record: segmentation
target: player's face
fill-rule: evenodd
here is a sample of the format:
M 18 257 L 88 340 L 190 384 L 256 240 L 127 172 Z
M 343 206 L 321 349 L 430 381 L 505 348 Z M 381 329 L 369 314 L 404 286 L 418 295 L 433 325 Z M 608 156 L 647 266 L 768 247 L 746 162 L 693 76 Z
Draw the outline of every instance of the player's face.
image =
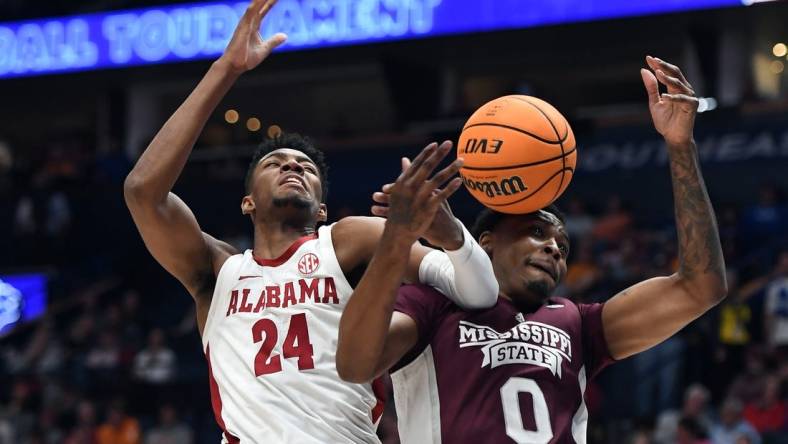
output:
M 245 197 L 242 203 L 243 214 L 250 214 L 255 210 L 261 208 L 265 211 L 270 211 L 276 208 L 285 209 L 299 210 L 316 216 L 318 220 L 325 220 L 325 205 L 321 204 L 322 194 L 322 187 L 319 169 L 313 160 L 301 151 L 287 148 L 283 148 L 271 152 L 260 160 L 253 173 L 250 195 Z
M 494 269 L 501 293 L 519 305 L 532 306 L 540 305 L 552 292 L 566 273 L 567 269 L 566 262 L 569 250 L 569 240 L 563 225 L 553 214 L 543 211 L 520 216 L 510 216 L 503 219 L 487 236 L 483 235 L 480 241 L 491 256 Z

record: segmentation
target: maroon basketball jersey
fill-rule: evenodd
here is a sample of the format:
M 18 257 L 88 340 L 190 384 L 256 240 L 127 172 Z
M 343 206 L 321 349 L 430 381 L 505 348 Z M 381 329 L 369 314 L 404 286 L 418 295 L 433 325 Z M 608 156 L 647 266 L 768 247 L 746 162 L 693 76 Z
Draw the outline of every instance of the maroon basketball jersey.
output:
M 410 316 L 418 325 L 419 343 L 391 370 L 402 444 L 463 443 L 526 443 L 530 444 L 565 443 L 581 444 L 586 442 L 587 411 L 583 397 L 587 381 L 612 361 L 603 334 L 601 322 L 602 304 L 583 305 L 561 298 L 552 298 L 535 313 L 520 313 L 510 301 L 500 298 L 495 306 L 486 310 L 467 312 L 454 305 L 430 286 L 410 285 L 401 287 L 394 309 Z

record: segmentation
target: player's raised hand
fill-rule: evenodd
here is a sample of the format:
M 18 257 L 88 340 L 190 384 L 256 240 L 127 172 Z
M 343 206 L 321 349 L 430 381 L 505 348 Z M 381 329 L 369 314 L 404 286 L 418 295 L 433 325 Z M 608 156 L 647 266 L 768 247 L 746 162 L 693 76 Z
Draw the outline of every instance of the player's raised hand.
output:
M 252 69 L 259 65 L 275 48 L 285 42 L 287 36 L 282 33 L 278 33 L 268 39 L 263 39 L 259 31 L 262 20 L 272 7 L 276 4 L 277 0 L 252 0 L 238 24 L 228 45 L 220 59 L 226 62 L 230 69 L 239 74 Z
M 437 210 L 433 219 L 432 223 L 422 236 L 425 239 L 432 245 L 449 250 L 455 250 L 461 247 L 464 240 L 462 230 L 453 214 L 450 206 L 448 200 L 444 199 Z M 380 191 L 373 193 L 373 199 L 376 204 L 372 206 L 372 213 L 377 216 L 382 217 L 388 217 L 389 210 L 390 194 L 394 183 L 384 184 Z
M 658 58 L 647 56 L 646 61 L 650 69 L 641 69 L 641 75 L 648 94 L 650 111 L 656 129 L 665 139 L 669 145 L 680 146 L 690 142 L 693 137 L 694 122 L 699 102 L 692 87 L 679 68 Z M 667 87 L 667 94 L 660 94 L 659 88 L 660 83 Z
M 462 159 L 457 159 L 448 166 L 433 175 L 433 171 L 451 150 L 453 144 L 447 141 L 439 145 L 435 143 L 428 145 L 412 162 L 406 158 L 402 158 L 402 172 L 394 183 L 385 185 L 383 191 L 374 194 L 373 199 L 379 204 L 372 207 L 372 214 L 388 218 L 387 225 L 398 230 L 413 241 L 423 237 L 435 245 L 451 249 L 460 248 L 462 240 L 462 231 L 456 224 L 446 201 L 462 184 L 461 179 L 455 176 L 462 165 Z M 455 242 L 459 236 L 459 246 Z M 446 187 L 439 188 L 447 182 Z

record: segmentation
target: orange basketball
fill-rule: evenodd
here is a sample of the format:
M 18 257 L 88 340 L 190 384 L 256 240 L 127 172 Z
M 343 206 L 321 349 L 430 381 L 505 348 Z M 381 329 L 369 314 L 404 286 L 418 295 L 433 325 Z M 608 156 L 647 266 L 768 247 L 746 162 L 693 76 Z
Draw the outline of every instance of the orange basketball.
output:
M 466 187 L 474 197 L 487 207 L 499 212 L 514 214 L 522 214 L 536 211 L 549 205 L 561 195 L 572 179 L 576 164 L 577 156 L 574 135 L 566 119 L 552 106 L 543 100 L 523 95 L 511 95 L 498 98 L 485 104 L 472 115 L 463 128 L 457 147 L 457 155 L 465 160 L 460 174 Z

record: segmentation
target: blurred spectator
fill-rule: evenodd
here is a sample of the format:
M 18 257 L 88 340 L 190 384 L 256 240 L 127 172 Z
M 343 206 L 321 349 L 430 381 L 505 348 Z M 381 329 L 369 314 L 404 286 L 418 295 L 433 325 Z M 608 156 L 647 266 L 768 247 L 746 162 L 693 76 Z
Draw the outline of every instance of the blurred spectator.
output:
M 84 358 L 84 367 L 87 373 L 83 376 L 88 378 L 85 382 L 86 387 L 90 389 L 92 393 L 98 394 L 122 385 L 124 381 L 120 378 L 122 366 L 122 350 L 116 334 L 110 331 L 100 331 L 98 338 L 98 343 L 92 346 Z
M 778 349 L 788 347 L 788 251 L 782 251 L 778 258 L 777 264 L 773 272 L 772 280 L 768 285 L 766 289 L 766 297 L 764 311 L 764 325 L 766 330 L 765 335 L 770 346 Z
M 580 243 L 576 253 L 574 253 L 575 261 L 570 264 L 568 268 L 567 274 L 562 284 L 568 292 L 568 296 L 576 300 L 579 298 L 589 297 L 587 293 L 599 280 L 602 274 L 601 270 L 594 259 L 591 245 L 588 241 Z
M 615 243 L 619 241 L 627 234 L 633 223 L 633 218 L 630 210 L 621 200 L 619 196 L 612 196 L 607 203 L 606 213 L 599 218 L 593 228 L 592 233 L 595 238 L 599 240 L 611 243 Z
M 752 314 L 749 306 L 746 302 L 751 293 L 743 294 L 741 290 L 738 286 L 738 278 L 736 273 L 732 270 L 728 270 L 727 277 L 728 286 L 733 289 L 720 307 L 719 320 L 719 337 L 720 343 L 728 347 L 740 349 L 745 347 L 750 341 L 751 336 L 748 327 Z
M 140 301 L 140 294 L 135 290 L 130 289 L 123 293 L 122 304 L 120 308 L 120 329 L 122 333 L 122 340 L 137 351 L 142 345 L 144 334 L 143 327 L 141 324 L 141 316 L 139 311 Z
M 30 369 L 42 375 L 51 374 L 55 374 L 61 370 L 64 364 L 65 356 L 65 350 L 55 330 L 51 319 L 45 319 L 35 331 L 32 338 L 28 343 L 23 353 L 19 358 L 18 364 L 26 369 Z
M 585 205 L 581 200 L 575 198 L 570 201 L 568 205 L 568 211 L 565 217 L 565 228 L 570 237 L 572 243 L 581 241 L 587 237 L 591 232 L 594 226 L 594 219 L 586 210 Z
M 654 442 L 650 438 L 650 434 L 648 431 L 640 430 L 635 432 L 630 441 L 631 444 L 651 444 Z
M 777 432 L 783 429 L 786 424 L 786 408 L 785 401 L 781 399 L 780 392 L 780 381 L 776 376 L 772 375 L 767 378 L 760 398 L 753 402 L 748 403 L 744 410 L 744 417 L 759 433 L 764 434 L 771 432 Z
M 699 431 L 703 431 L 705 436 L 712 425 L 711 414 L 708 408 L 708 403 L 710 399 L 710 395 L 707 389 L 703 385 L 695 383 L 689 386 L 685 392 L 683 405 L 680 411 L 673 409 L 663 411 L 658 417 L 654 435 L 654 440 L 656 444 L 673 444 L 680 440 L 678 438 L 678 432 L 682 421 L 692 421 L 685 424 L 686 432 L 694 436 L 700 436 Z
M 677 444 L 706 444 L 710 443 L 708 435 L 707 429 L 695 419 L 690 417 L 683 417 L 678 421 L 676 438 L 674 442 Z
M 735 377 L 743 370 L 746 353 L 752 339 L 753 316 L 750 298 L 762 290 L 766 280 L 764 276 L 754 279 L 744 285 L 739 285 L 738 274 L 735 270 L 729 269 L 727 279 L 730 290 L 728 296 L 718 308 L 718 341 L 720 346 L 715 352 L 716 371 L 709 381 L 715 393 L 722 393 Z
M 193 436 L 192 432 L 187 425 L 178 420 L 177 413 L 175 409 L 172 405 L 166 404 L 159 409 L 159 425 L 148 432 L 145 439 L 145 444 L 193 444 Z
M 45 235 L 53 237 L 59 237 L 64 236 L 71 223 L 72 215 L 71 205 L 67 196 L 62 190 L 50 183 L 50 179 L 44 175 L 36 178 L 30 193 L 21 197 L 17 205 L 14 221 L 15 231 L 18 235 Z
M 115 400 L 110 404 L 107 414 L 107 421 L 97 428 L 97 444 L 139 444 L 141 440 L 139 423 L 136 419 L 127 415 L 123 403 L 119 400 Z
M 151 384 L 163 384 L 169 382 L 173 378 L 176 368 L 176 357 L 174 352 L 170 349 L 166 347 L 164 332 L 158 328 L 152 330 L 149 335 L 147 348 L 139 352 L 134 360 L 134 375 L 141 381 Z
M 65 438 L 61 430 L 57 426 L 57 415 L 55 410 L 50 408 L 44 408 L 38 416 L 37 429 L 34 433 L 38 438 L 38 442 L 42 444 L 57 444 L 62 442 Z M 32 441 L 37 442 L 34 438 Z
M 98 343 L 90 349 L 86 357 L 85 364 L 87 368 L 99 371 L 111 371 L 116 369 L 120 365 L 121 353 L 120 348 L 118 344 L 116 335 L 109 331 L 103 331 L 99 334 Z
M 774 185 L 765 185 L 760 188 L 758 196 L 758 203 L 746 209 L 743 214 L 741 232 L 748 240 L 756 242 L 779 236 L 784 233 L 786 222 L 786 208 L 780 191 Z
M 683 354 L 685 347 L 684 341 L 680 336 L 674 335 L 656 346 L 634 356 L 633 361 L 635 369 L 635 379 L 638 383 L 635 389 L 637 404 L 637 414 L 642 417 L 655 415 L 661 411 L 672 408 L 679 402 L 678 386 L 677 382 L 683 365 Z
M 752 346 L 747 351 L 746 364 L 745 371 L 737 376 L 730 386 L 728 395 L 746 404 L 754 401 L 758 399 L 763 391 L 764 384 L 766 377 L 766 366 L 764 352 L 758 346 Z
M 633 236 L 628 236 L 610 245 L 601 256 L 601 260 L 605 270 L 605 275 L 615 292 L 636 282 L 642 277 L 645 270 L 645 265 L 642 258 L 645 250 L 641 244 L 641 240 Z
M 712 426 L 711 433 L 711 444 L 739 444 L 740 437 L 745 437 L 752 444 L 760 444 L 761 440 L 760 436 L 753 426 L 743 419 L 742 414 L 742 403 L 738 399 L 732 398 L 728 398 L 721 407 L 720 418 L 719 422 Z
M 6 442 L 13 443 L 24 441 L 33 429 L 34 423 L 34 416 L 31 412 L 33 405 L 33 387 L 28 381 L 18 380 L 13 383 L 11 390 L 11 398 L 0 412 L 0 430 L 0 432 L 13 438 Z
M 71 429 L 63 444 L 99 444 L 96 432 L 95 409 L 93 404 L 89 401 L 80 401 L 77 410 L 77 424 Z

